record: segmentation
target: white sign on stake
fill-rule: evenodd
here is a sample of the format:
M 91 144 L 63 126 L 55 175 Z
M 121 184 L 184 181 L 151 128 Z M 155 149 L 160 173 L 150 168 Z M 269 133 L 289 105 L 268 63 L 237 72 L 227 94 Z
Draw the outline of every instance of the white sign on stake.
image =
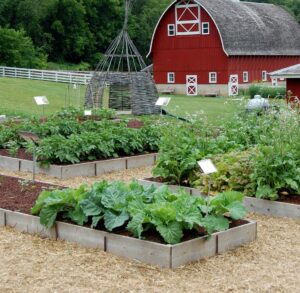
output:
M 159 99 L 157 100 L 155 105 L 158 106 L 168 106 L 169 103 L 171 99 L 170 97 L 159 97 L 161 98 L 157 98 Z
M 38 96 L 34 97 L 34 99 L 37 105 L 48 105 L 49 103 L 49 102 L 46 96 Z
M 217 172 L 217 169 L 213 163 L 210 159 L 204 159 L 206 160 L 202 160 L 197 162 L 201 169 L 202 169 L 203 173 L 208 174 L 214 173 Z
M 92 114 L 92 110 L 84 110 L 84 116 L 91 116 Z

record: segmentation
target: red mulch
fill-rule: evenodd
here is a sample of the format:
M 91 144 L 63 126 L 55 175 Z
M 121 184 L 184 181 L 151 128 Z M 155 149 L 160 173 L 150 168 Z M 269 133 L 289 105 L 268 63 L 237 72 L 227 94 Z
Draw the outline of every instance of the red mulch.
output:
M 14 177 L 5 176 L 0 174 L 0 208 L 6 209 L 14 211 L 17 211 L 25 213 L 30 214 L 31 209 L 34 205 L 37 198 L 41 191 L 45 190 L 50 190 L 54 188 L 60 188 L 62 187 L 47 184 L 45 183 L 37 182 L 34 184 L 30 181 Z
M 26 152 L 25 149 L 20 149 L 18 150 L 16 155 L 14 156 L 10 154 L 9 153 L 7 149 L 0 149 L 0 155 L 4 156 L 13 157 L 20 159 L 29 160 L 33 160 L 32 155 Z

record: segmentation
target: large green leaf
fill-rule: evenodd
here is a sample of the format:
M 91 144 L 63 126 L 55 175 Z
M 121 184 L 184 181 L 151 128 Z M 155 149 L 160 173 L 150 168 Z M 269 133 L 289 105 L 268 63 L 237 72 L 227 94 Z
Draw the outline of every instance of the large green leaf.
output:
M 211 234 L 216 231 L 224 231 L 228 229 L 229 227 L 229 221 L 223 216 L 219 216 L 209 215 L 202 219 L 202 224 L 203 226 L 206 230 L 208 234 Z
M 53 227 L 58 213 L 61 209 L 61 205 L 54 206 L 54 205 L 52 206 L 47 206 L 43 207 L 39 214 L 40 218 L 40 223 L 48 228 L 49 228 Z
M 112 231 L 115 228 L 122 226 L 129 218 L 129 217 L 125 210 L 124 210 L 118 215 L 117 215 L 109 210 L 105 212 L 104 217 L 104 221 L 105 227 L 108 231 Z
M 238 202 L 236 201 L 226 206 L 230 214 L 230 216 L 231 218 L 236 220 L 241 219 L 245 217 L 247 211 L 244 205 L 240 202 Z
M 160 204 L 156 204 L 152 206 L 151 210 L 153 217 L 158 219 L 167 224 L 167 223 L 172 222 L 176 220 L 176 210 L 175 206 L 169 203 L 165 203 L 164 205 Z
M 105 216 L 103 215 L 99 216 L 94 216 L 92 217 L 92 221 L 91 228 L 95 228 L 98 224 L 100 220 Z
M 126 204 L 126 196 L 128 192 L 126 187 L 124 183 L 120 182 L 115 182 L 113 183 L 107 187 L 103 193 L 101 201 L 104 207 L 108 209 L 112 209 L 116 211 L 118 211 L 124 208 Z
M 174 221 L 166 225 L 160 224 L 156 226 L 157 231 L 158 231 L 163 238 L 166 243 L 171 244 L 175 244 L 179 243 L 183 235 L 183 231 L 182 233 L 183 228 L 181 223 L 177 222 Z
M 191 229 L 193 228 L 195 224 L 200 225 L 201 225 L 202 221 L 202 216 L 200 212 L 196 206 L 192 206 L 182 212 L 178 212 L 177 217 L 177 221 L 184 223 L 186 228 Z
M 84 213 L 80 206 L 79 205 L 73 210 L 68 212 L 68 217 L 77 224 L 80 225 L 82 225 L 87 222 L 87 217 Z
M 129 222 L 126 228 L 131 232 L 132 232 L 135 237 L 141 238 L 141 235 L 143 231 L 143 225 L 145 217 L 143 213 L 138 213 L 140 214 L 136 214 Z
M 52 192 L 51 191 L 43 190 L 38 197 L 34 206 L 31 210 L 31 213 L 34 214 L 39 214 L 44 204 L 46 199 L 51 196 Z
M 83 211 L 86 216 L 97 216 L 101 215 L 102 211 L 102 207 L 101 207 L 97 205 L 92 201 L 90 199 L 86 199 L 86 200 L 80 202 L 80 205 Z

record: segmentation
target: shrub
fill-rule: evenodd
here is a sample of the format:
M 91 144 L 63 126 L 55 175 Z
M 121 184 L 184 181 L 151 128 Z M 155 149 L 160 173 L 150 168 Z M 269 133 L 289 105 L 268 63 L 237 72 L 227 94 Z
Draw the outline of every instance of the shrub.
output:
M 249 88 L 249 94 L 251 99 L 254 98 L 255 95 L 260 95 L 264 98 L 274 98 L 278 96 L 278 95 L 285 96 L 285 91 L 286 91 L 285 87 L 279 86 L 269 86 L 262 84 L 252 84 Z
M 46 55 L 42 54 L 39 50 L 35 48 L 32 41 L 30 37 L 26 36 L 24 30 L 17 31 L 13 29 L 3 28 L 0 27 L 0 64 L 6 66 L 18 67 L 37 68 L 44 68 L 46 64 L 47 59 Z

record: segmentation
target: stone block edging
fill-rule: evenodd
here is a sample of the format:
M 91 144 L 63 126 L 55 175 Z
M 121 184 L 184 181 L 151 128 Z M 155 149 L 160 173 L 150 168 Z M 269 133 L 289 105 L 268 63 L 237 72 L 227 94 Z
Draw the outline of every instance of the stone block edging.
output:
M 205 236 L 197 238 L 174 245 L 162 244 L 139 239 L 84 227 L 57 221 L 53 228 L 48 229 L 41 225 L 39 221 L 39 217 L 3 209 L 0 209 L 0 226 L 9 226 L 14 228 L 18 231 L 33 234 L 37 234 L 43 237 L 47 237 L 51 239 L 61 239 L 67 241 L 73 242 L 85 247 L 96 248 L 116 255 L 154 265 L 164 268 L 175 268 L 193 262 L 197 261 L 205 257 L 210 257 L 256 240 L 257 228 L 256 222 L 249 220 L 246 224 L 221 232 L 214 233 L 209 237 Z
M 248 211 L 253 212 L 259 214 L 267 215 L 277 217 L 286 217 L 294 219 L 300 219 L 300 205 L 275 201 L 260 199 L 253 197 L 245 197 L 244 203 Z M 198 196 L 202 195 L 198 189 L 186 187 L 175 185 L 168 185 L 171 190 L 175 191 L 182 188 L 188 193 L 193 196 Z M 147 186 L 151 185 L 160 186 L 164 184 L 162 183 L 156 182 L 145 179 L 141 179 L 137 181 L 142 185 Z

